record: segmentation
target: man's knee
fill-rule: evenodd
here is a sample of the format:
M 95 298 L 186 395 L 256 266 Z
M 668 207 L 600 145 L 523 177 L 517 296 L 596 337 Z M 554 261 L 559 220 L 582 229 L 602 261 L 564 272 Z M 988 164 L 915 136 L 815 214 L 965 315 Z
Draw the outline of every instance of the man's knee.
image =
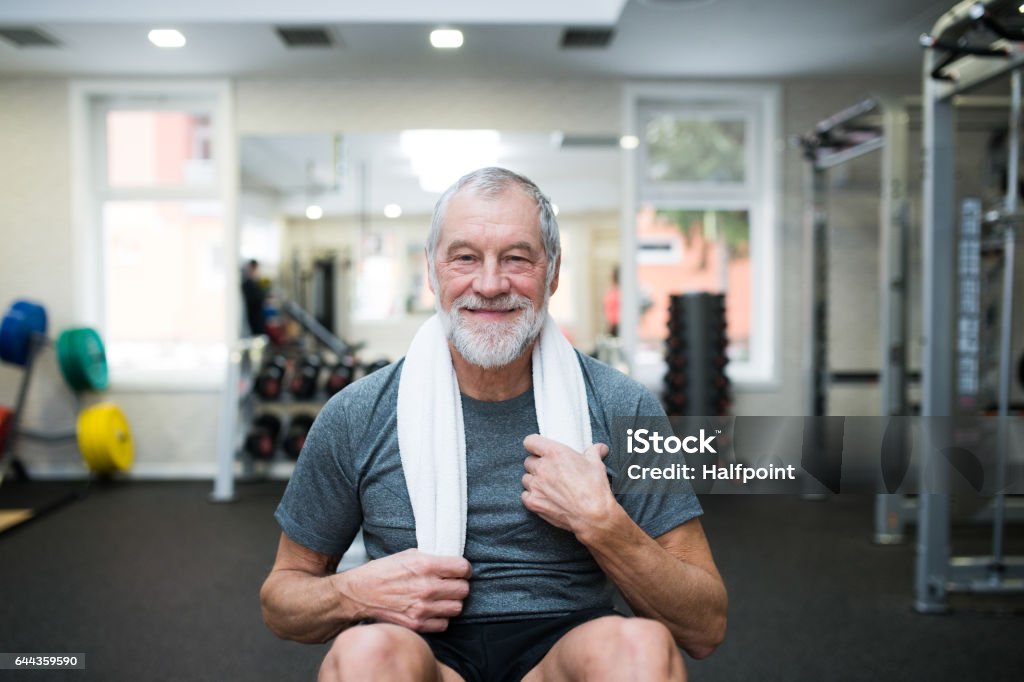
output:
M 384 673 L 401 675 L 400 679 L 433 680 L 436 676 L 436 662 L 429 647 L 423 639 L 408 629 L 389 624 L 372 624 L 351 627 L 337 636 L 321 665 L 319 680 L 340 680 L 383 679 Z
M 631 669 L 645 679 L 682 679 L 684 668 L 682 658 L 668 628 L 658 621 L 642 618 L 608 617 L 595 622 L 596 627 L 589 634 L 587 646 L 598 655 L 587 657 L 599 675 L 601 671 L 621 667 Z

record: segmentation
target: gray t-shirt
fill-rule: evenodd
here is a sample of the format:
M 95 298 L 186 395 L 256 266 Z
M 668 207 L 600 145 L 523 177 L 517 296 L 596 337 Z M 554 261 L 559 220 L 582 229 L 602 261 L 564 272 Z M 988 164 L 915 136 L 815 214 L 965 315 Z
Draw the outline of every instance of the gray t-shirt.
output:
M 556 528 L 526 509 L 521 502 L 523 463 L 528 454 L 521 441 L 538 430 L 532 389 L 517 397 L 501 402 L 484 402 L 463 396 L 467 460 L 468 514 L 465 556 L 472 564 L 473 574 L 460 622 L 503 620 L 562 614 L 611 604 L 612 587 L 587 549 L 569 532 Z M 398 452 L 396 411 L 401 361 L 352 384 L 329 400 L 315 421 L 275 516 L 287 537 L 315 551 L 329 555 L 342 555 L 362 526 L 368 558 L 376 559 L 416 546 L 414 520 Z M 660 404 L 640 385 L 611 368 L 587 356 L 579 355 L 587 392 L 594 442 L 611 443 L 613 417 L 664 416 Z M 677 493 L 662 495 L 617 495 L 617 499 L 634 521 L 654 538 L 703 513 L 694 495 Z M 606 460 L 611 476 L 618 469 L 614 452 Z

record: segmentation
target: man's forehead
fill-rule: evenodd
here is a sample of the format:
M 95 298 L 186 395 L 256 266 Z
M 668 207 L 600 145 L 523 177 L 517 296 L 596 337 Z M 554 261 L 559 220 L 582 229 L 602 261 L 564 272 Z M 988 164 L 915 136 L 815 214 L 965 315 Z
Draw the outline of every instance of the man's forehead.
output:
M 497 224 L 510 227 L 526 227 L 533 228 L 525 231 L 540 246 L 541 236 L 539 210 L 534 199 L 520 188 L 511 187 L 494 194 L 479 192 L 469 188 L 463 190 L 452 197 L 441 226 L 440 242 L 450 239 L 464 240 L 468 236 L 484 231 L 484 227 L 490 224 Z M 522 240 L 522 234 L 517 239 Z

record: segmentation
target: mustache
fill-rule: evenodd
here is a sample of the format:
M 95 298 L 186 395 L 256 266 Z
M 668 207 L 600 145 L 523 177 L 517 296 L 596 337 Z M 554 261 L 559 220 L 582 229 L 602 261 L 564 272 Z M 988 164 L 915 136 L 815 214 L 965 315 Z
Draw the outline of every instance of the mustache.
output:
M 464 309 L 469 309 L 495 311 L 508 311 L 520 309 L 529 309 L 533 308 L 533 302 L 527 297 L 514 294 L 506 294 L 492 298 L 486 298 L 473 294 L 466 294 L 453 301 L 452 306 L 453 311 Z

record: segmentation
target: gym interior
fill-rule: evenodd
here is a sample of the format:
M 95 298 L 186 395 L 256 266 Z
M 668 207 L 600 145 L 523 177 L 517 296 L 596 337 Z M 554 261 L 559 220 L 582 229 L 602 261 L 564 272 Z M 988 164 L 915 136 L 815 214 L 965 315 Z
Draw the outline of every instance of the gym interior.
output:
M 147 3 L 8 0 L 0 5 L 0 307 L 4 307 L 0 344 L 0 661 L 2 679 L 313 680 L 329 646 L 282 641 L 262 621 L 259 596 L 282 533 L 273 516 L 319 409 L 338 391 L 399 359 L 435 308 L 423 252 L 435 202 L 446 187 L 470 169 L 500 165 L 530 178 L 550 197 L 561 230 L 562 270 L 548 310 L 572 345 L 643 383 L 673 417 L 711 419 L 734 447 L 718 464 L 794 464 L 799 474 L 790 486 L 761 481 L 696 483 L 705 533 L 729 594 L 728 634 L 712 656 L 685 662 L 695 680 L 1017 680 L 1022 675 L 1024 331 L 1021 132 L 1024 7 L 1020 2 L 668 0 L 332 3 L 325 0 Z M 358 537 L 337 569 L 348 570 L 368 560 Z M 14 658 L 53 657 L 29 673 Z M 858 437 L 874 455 L 849 461 Z

